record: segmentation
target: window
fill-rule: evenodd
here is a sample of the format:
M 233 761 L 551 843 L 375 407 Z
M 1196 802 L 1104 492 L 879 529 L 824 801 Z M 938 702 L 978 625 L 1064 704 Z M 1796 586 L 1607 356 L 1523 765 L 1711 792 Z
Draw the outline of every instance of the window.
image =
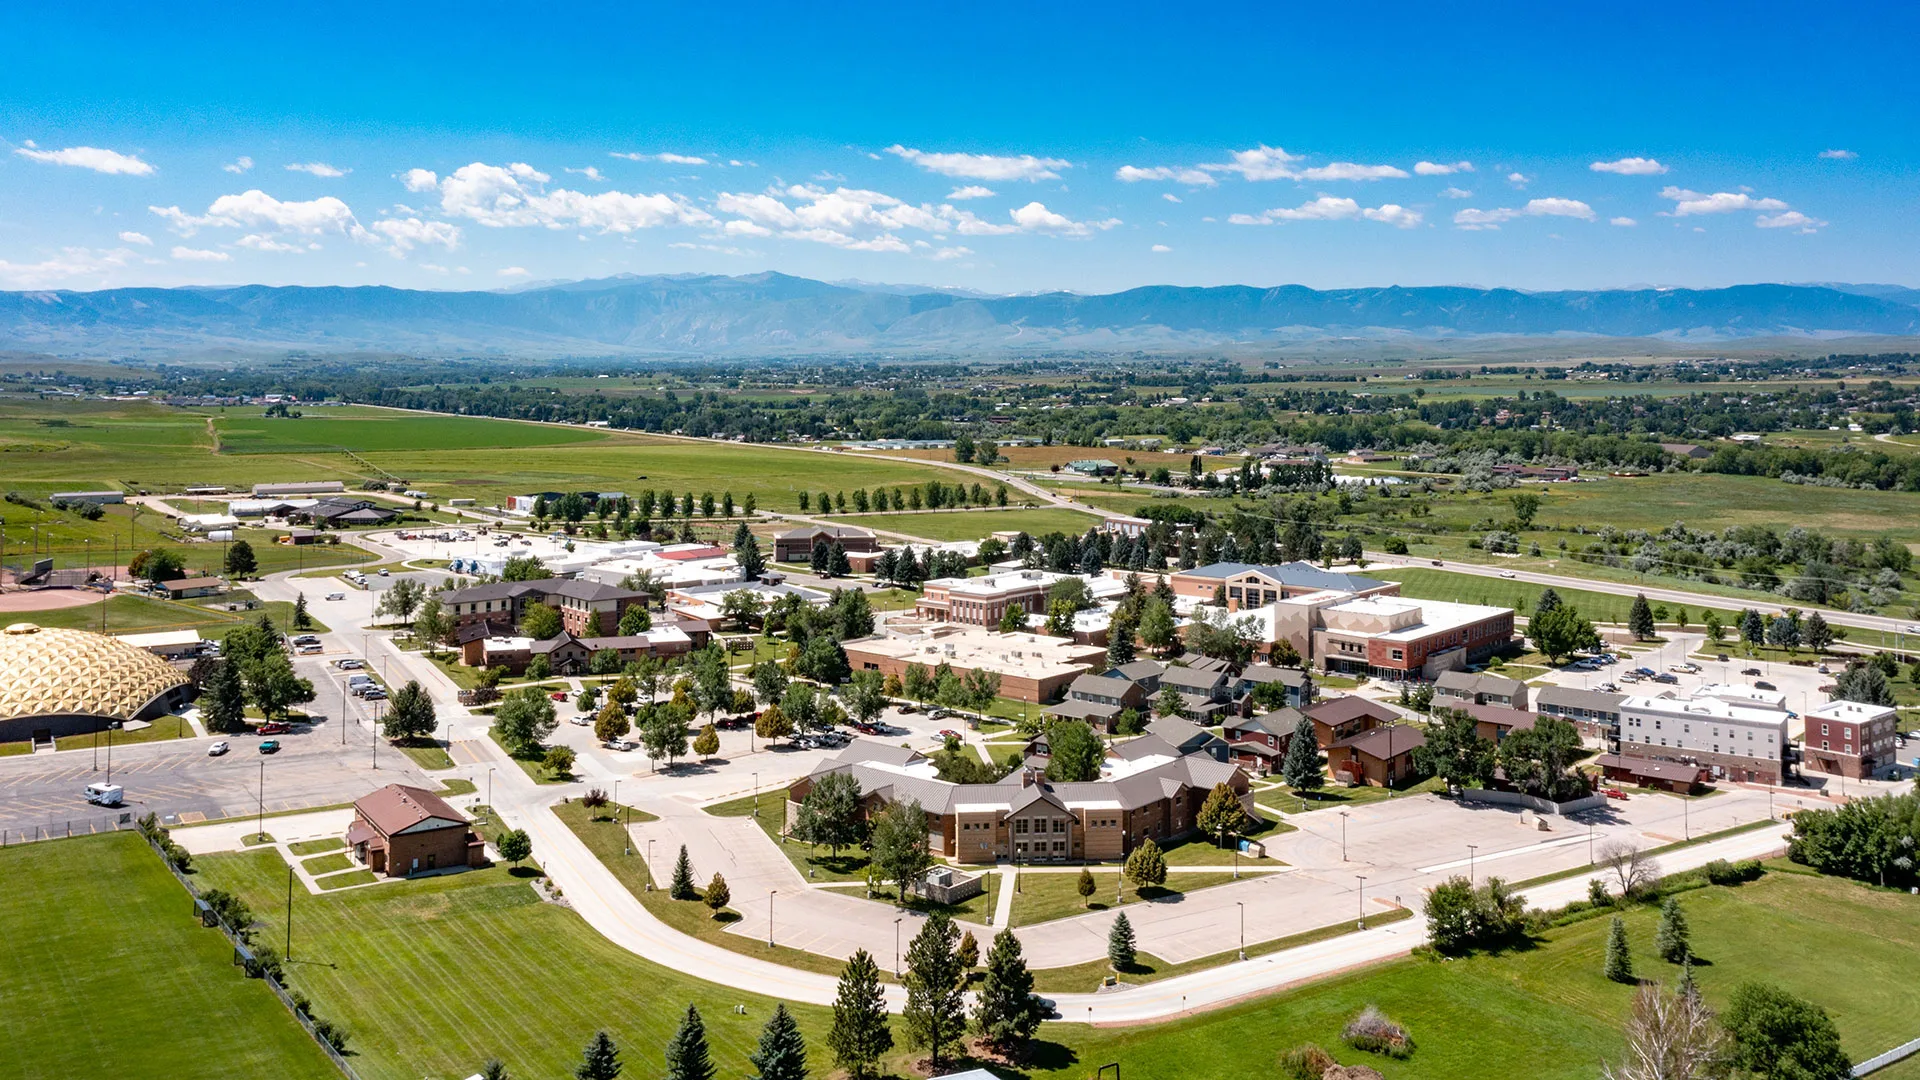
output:
M 1067 832 L 1067 819 L 1053 819 L 1053 832 L 1057 834 L 1063 834 Z
M 1029 823 L 1027 819 L 1022 818 L 1015 821 L 1015 832 L 1018 834 L 1026 834 L 1029 830 Z
M 1829 734 L 1829 727 L 1827 723 L 1822 723 L 1821 728 L 1821 733 L 1824 737 Z

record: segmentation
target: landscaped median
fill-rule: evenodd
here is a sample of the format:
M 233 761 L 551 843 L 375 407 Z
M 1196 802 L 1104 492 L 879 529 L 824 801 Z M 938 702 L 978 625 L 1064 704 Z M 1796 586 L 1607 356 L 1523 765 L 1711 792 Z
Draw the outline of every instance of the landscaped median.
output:
M 1186 893 L 1274 872 L 1269 870 L 1246 869 L 1237 880 L 1231 871 L 1170 871 L 1164 885 L 1117 888 L 1124 875 L 1118 868 L 1088 869 L 1096 885 L 1091 897 L 1083 899 L 1078 893 L 1079 869 L 1026 869 L 1020 871 L 1010 918 L 1011 925 L 1018 927 L 1114 908 L 1117 891 L 1122 909 L 1137 904 L 1181 899 Z

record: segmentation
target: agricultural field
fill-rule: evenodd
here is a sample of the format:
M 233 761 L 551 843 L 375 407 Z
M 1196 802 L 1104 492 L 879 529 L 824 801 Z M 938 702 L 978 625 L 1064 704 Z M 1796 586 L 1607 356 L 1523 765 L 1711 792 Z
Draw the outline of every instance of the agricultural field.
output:
M 361 453 L 380 451 L 510 449 L 598 442 L 610 437 L 606 431 L 580 427 L 527 423 L 475 417 L 442 416 L 366 407 L 308 408 L 301 418 L 267 418 L 254 409 L 236 409 L 213 415 L 212 426 L 222 454 L 323 453 L 346 449 Z M 184 410 L 189 414 L 210 415 L 206 410 Z
M 6 1052 L 0 1055 L 0 1077 L 15 1080 L 88 1076 L 192 1076 L 223 1080 L 337 1080 L 338 1074 L 319 1048 L 263 983 L 245 978 L 233 965 L 227 939 L 192 918 L 188 896 L 138 836 L 131 832 L 14 846 L 0 851 L 0 874 L 9 884 L 0 902 L 11 937 L 5 963 L 0 965 L 0 1001 L 10 1003 L 0 1018 Z
M 1099 517 L 1067 509 L 1050 507 L 1035 509 L 985 510 L 855 515 L 843 518 L 847 523 L 864 528 L 894 532 L 940 541 L 979 540 L 998 530 L 1024 531 L 1034 536 L 1055 532 L 1078 534 L 1099 523 Z
M 1526 582 L 1419 568 L 1375 567 L 1365 572 L 1369 576 L 1402 582 L 1402 595 L 1415 598 L 1508 607 L 1523 615 L 1531 609 L 1545 587 Z M 1564 602 L 1578 609 L 1582 615 L 1595 622 L 1625 623 L 1633 597 L 1556 586 L 1555 590 Z M 1687 610 L 1688 625 L 1699 629 L 1706 608 Z M 1724 624 L 1732 626 L 1739 607 L 1718 609 Z
M 1174 451 L 1129 450 L 1118 447 L 1053 446 L 1003 446 L 999 448 L 1000 459 L 994 467 L 1023 471 L 1035 469 L 1046 470 L 1055 465 L 1064 466 L 1070 461 L 1104 458 L 1124 467 L 1152 469 L 1163 465 L 1174 470 L 1185 471 L 1191 460 L 1190 454 Z M 887 457 L 915 460 L 954 462 L 953 451 L 949 449 L 910 449 L 878 452 Z

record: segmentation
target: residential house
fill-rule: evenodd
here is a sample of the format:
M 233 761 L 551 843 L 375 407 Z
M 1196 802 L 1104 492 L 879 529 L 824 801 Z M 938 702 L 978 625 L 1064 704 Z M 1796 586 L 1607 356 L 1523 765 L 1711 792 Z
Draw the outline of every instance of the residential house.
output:
M 1523 710 L 1527 708 L 1528 688 L 1523 681 L 1502 676 L 1489 672 L 1475 673 L 1457 669 L 1441 673 L 1434 682 L 1434 705 L 1454 705 L 1462 702 L 1484 705 L 1488 704 Z
M 471 829 L 469 820 L 437 794 L 409 785 L 390 784 L 354 801 L 354 817 L 345 838 L 353 858 L 377 874 L 393 877 L 405 877 L 424 872 L 486 865 L 484 840 Z
M 1321 701 L 1301 711 L 1314 722 L 1316 738 L 1323 751 L 1340 740 L 1376 727 L 1397 722 L 1400 716 L 1385 705 L 1357 695 L 1346 695 Z
M 1279 772 L 1294 734 L 1303 715 L 1295 708 L 1287 707 L 1248 718 L 1229 720 L 1222 731 L 1227 744 L 1227 760 L 1257 775 L 1267 775 Z
M 1227 743 L 1203 726 L 1178 717 L 1161 717 L 1148 722 L 1145 734 L 1174 748 L 1181 755 L 1202 754 L 1224 762 L 1227 756 Z
M 1389 787 L 1415 776 L 1418 772 L 1413 761 L 1413 751 L 1424 745 L 1425 737 L 1420 729 L 1404 724 L 1388 724 L 1365 730 L 1337 741 L 1326 748 L 1329 770 L 1334 777 L 1347 780 L 1357 785 Z
M 1180 716 L 1212 724 L 1221 715 L 1237 712 L 1236 697 L 1238 682 L 1225 668 L 1207 669 L 1176 665 L 1168 667 L 1160 677 L 1161 691 L 1155 695 L 1157 701 L 1169 687 L 1179 694 L 1181 701 Z
M 1252 694 L 1256 688 L 1265 685 L 1279 684 L 1285 687 L 1285 705 L 1297 709 L 1310 703 L 1313 696 L 1313 682 L 1309 672 L 1295 668 L 1256 664 L 1242 668 L 1235 696 Z

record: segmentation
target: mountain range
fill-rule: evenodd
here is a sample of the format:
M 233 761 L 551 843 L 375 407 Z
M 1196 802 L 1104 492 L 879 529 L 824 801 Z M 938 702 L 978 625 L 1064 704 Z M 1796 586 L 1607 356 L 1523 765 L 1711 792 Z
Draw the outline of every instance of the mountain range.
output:
M 1318 290 L 1300 286 L 1143 287 L 1099 296 L 1070 293 L 1000 296 L 929 287 L 823 282 L 771 272 L 743 276 L 668 275 L 541 283 L 508 291 L 428 291 L 384 287 L 244 286 L 0 292 L 0 349 L 68 355 L 163 356 L 197 351 L 374 351 L 439 356 L 689 356 L 1062 351 L 1292 346 L 1332 340 L 1468 341 L 1499 338 L 1637 338 L 1693 343 L 1781 337 L 1806 339 L 1920 335 L 1920 290 L 1888 285 L 1756 284 L 1710 289 L 1636 289 L 1533 292 L 1469 287 L 1394 287 Z

